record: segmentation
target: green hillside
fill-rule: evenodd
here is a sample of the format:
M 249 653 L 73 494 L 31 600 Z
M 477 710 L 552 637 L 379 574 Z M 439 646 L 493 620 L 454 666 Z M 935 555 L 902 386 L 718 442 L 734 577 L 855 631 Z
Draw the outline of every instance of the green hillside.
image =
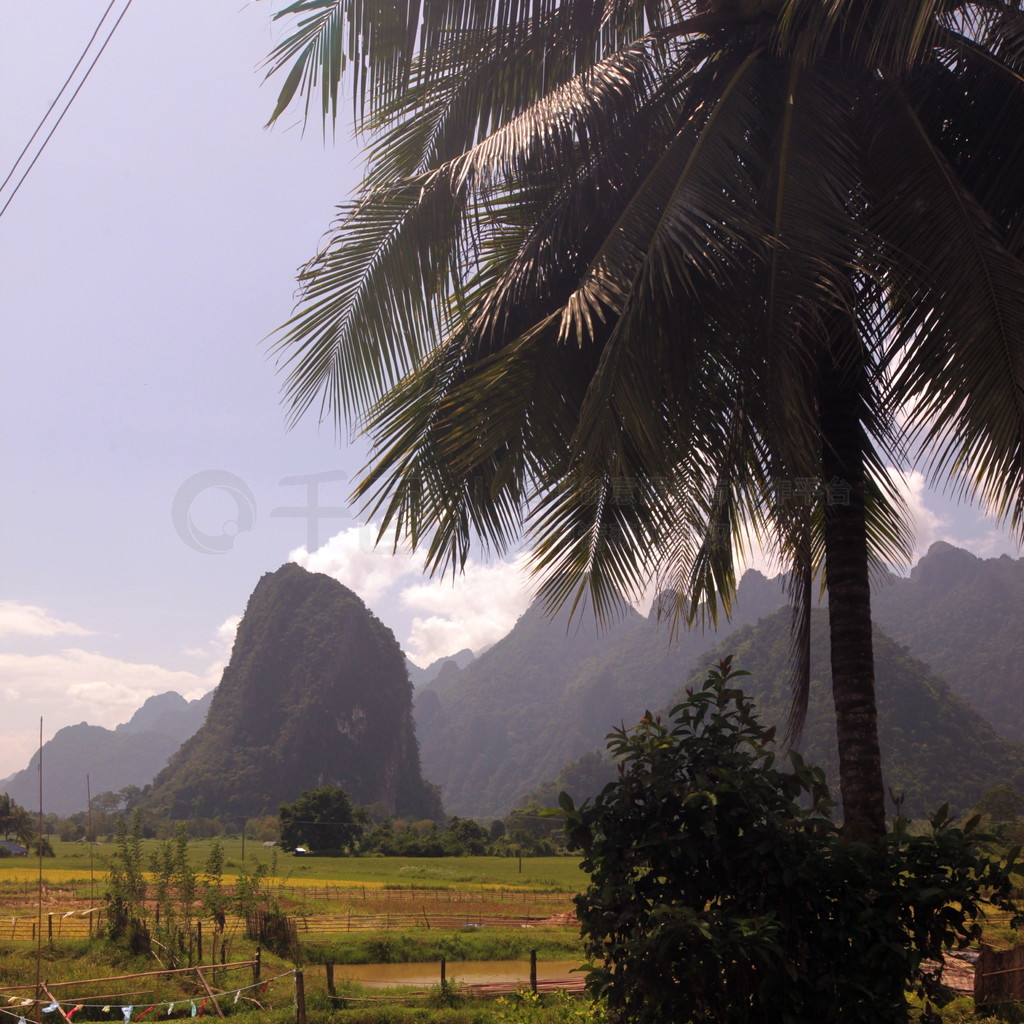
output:
M 674 637 L 670 625 L 624 607 L 620 620 L 600 631 L 585 613 L 571 620 L 565 612 L 552 619 L 537 604 L 528 609 L 508 635 L 461 671 L 445 670 L 429 688 L 416 693 L 416 722 L 425 776 L 440 787 L 446 811 L 463 816 L 492 817 L 504 814 L 523 794 L 555 777 L 565 763 L 595 748 L 614 724 L 635 719 L 643 708 L 667 702 L 694 663 L 722 635 L 778 606 L 782 599 L 781 585 L 754 572 L 744 577 L 733 622 L 723 623 L 721 633 L 683 630 Z
M 907 810 L 917 814 L 934 809 L 946 800 L 961 811 L 971 807 L 986 790 L 1002 782 L 1018 786 L 1024 779 L 1024 747 L 999 737 L 991 725 L 903 647 L 876 628 L 874 640 L 880 741 L 884 776 L 890 790 L 905 794 Z M 743 682 L 744 689 L 754 698 L 764 719 L 784 729 L 789 700 L 788 619 L 784 611 L 763 619 L 757 626 L 740 629 L 710 654 L 715 659 L 733 653 L 735 666 L 751 673 Z M 827 637 L 827 613 L 819 610 L 813 614 L 811 701 L 803 739 L 798 749 L 812 762 L 823 767 L 834 789 L 837 776 L 837 757 Z M 686 685 L 695 685 L 704 675 L 703 667 L 691 674 Z
M 946 681 L 968 703 L 982 714 L 1001 735 L 1024 744 L 1024 559 L 1000 558 L 984 559 L 942 542 L 933 545 L 907 578 L 892 578 L 888 585 L 877 587 L 872 597 L 874 621 Z

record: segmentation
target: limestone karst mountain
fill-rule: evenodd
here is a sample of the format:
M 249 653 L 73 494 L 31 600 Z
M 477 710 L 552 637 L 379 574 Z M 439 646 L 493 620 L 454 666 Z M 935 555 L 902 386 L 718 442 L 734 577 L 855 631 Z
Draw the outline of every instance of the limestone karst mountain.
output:
M 279 804 L 296 799 L 303 791 L 327 784 L 342 786 L 357 805 L 379 805 L 389 813 L 424 818 L 441 814 L 437 792 L 422 779 L 412 716 L 412 691 L 401 650 L 393 635 L 351 591 L 333 579 L 289 563 L 261 578 L 250 598 L 236 636 L 231 659 L 214 694 L 206 723 L 173 757 L 156 779 L 142 806 L 175 818 L 208 817 L 237 822 L 248 816 L 276 812 Z

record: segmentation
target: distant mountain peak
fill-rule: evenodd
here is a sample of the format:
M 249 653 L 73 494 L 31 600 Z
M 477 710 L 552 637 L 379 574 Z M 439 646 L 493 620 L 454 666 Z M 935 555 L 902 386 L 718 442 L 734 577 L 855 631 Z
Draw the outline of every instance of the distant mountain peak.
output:
M 476 656 L 473 651 L 468 648 L 464 648 L 452 654 L 438 658 L 422 669 L 406 657 L 406 665 L 411 681 L 415 690 L 431 685 L 441 674 L 452 671 L 452 666 L 457 670 L 464 668 L 474 660 Z
M 942 587 L 961 583 L 966 575 L 976 573 L 983 565 L 983 560 L 969 551 L 955 546 L 944 541 L 935 541 L 929 548 L 927 552 L 912 570 L 910 575 L 911 579 L 922 585 Z
M 204 696 L 189 702 L 179 693 L 171 691 L 149 697 L 133 715 L 129 721 L 116 726 L 115 733 L 135 733 L 152 731 L 175 737 L 182 742 L 194 733 L 202 724 L 212 697 L 212 690 Z

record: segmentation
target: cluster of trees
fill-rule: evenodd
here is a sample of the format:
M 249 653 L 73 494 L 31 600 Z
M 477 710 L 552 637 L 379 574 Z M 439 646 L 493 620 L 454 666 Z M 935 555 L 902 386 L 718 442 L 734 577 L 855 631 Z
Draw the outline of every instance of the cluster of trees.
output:
M 977 939 L 983 901 L 1014 912 L 1013 852 L 1006 865 L 986 852 L 977 817 L 957 827 L 942 807 L 925 833 L 910 835 L 901 819 L 881 844 L 845 842 L 834 822 L 824 774 L 794 753 L 788 765 L 775 755 L 772 735 L 740 688 L 741 677 L 726 660 L 667 715 L 645 717 L 635 729 L 616 729 L 608 745 L 623 767 L 615 784 L 578 808 L 564 796 L 571 846 L 581 852 L 592 879 L 575 901 L 591 963 L 590 985 L 607 998 L 615 1019 L 638 1022 L 699 1021 L 746 1024 L 768 1020 L 854 1024 L 905 1024 L 908 1018 L 905 988 L 942 998 L 941 984 L 922 964 L 926 960 L 942 962 L 943 950 Z M 1022 803 L 1009 792 L 991 793 L 985 803 L 993 814 L 1018 813 Z M 920 1020 L 937 1024 L 938 1016 L 927 1003 Z
M 100 837 L 113 838 L 119 819 L 128 817 L 144 791 L 138 785 L 130 784 L 117 791 L 104 791 L 92 797 L 90 808 L 67 816 L 47 814 L 45 820 L 47 830 L 52 834 L 57 834 L 62 841 L 96 841 Z
M 326 786 L 302 794 L 296 801 L 280 807 L 280 846 L 289 851 L 297 850 L 322 856 L 373 855 L 418 857 L 512 855 L 531 856 L 554 855 L 565 851 L 564 832 L 560 818 L 535 803 L 485 825 L 472 819 L 451 816 L 443 823 L 428 819 L 390 818 L 371 809 L 354 807 L 344 789 Z
M 0 797 L 0 829 L 3 833 L 4 840 L 9 841 L 13 840 L 28 848 L 37 834 L 36 824 L 31 813 L 11 799 L 7 793 L 2 793 Z
M 0 830 L 5 841 L 15 841 L 35 855 L 54 856 L 54 852 L 46 835 L 40 836 L 38 828 L 38 818 L 11 798 L 6 792 L 0 795 Z M 0 856 L 8 856 L 11 852 L 5 847 L 0 847 Z
M 128 823 L 122 816 L 116 823 L 114 839 L 115 849 L 109 859 L 105 904 L 108 935 L 112 940 L 126 944 L 135 953 L 150 953 L 155 942 L 167 967 L 192 965 L 201 951 L 198 923 L 205 918 L 211 923 L 211 955 L 215 960 L 219 942 L 224 956 L 226 914 L 230 911 L 243 917 L 271 903 L 263 883 L 266 875 L 275 873 L 273 858 L 269 865 L 243 861 L 230 887 L 223 884 L 224 855 L 222 845 L 216 841 L 211 845 L 203 870 L 196 871 L 189 855 L 190 833 L 184 822 L 177 825 L 172 838 L 166 839 L 146 858 L 141 841 L 146 837 L 142 814 L 136 809 Z
M 472 819 L 451 816 L 443 826 L 431 821 L 411 822 L 384 821 L 366 832 L 363 848 L 365 852 L 387 856 L 429 857 L 446 856 L 551 856 L 565 854 L 564 830 L 561 818 L 535 803 L 513 811 L 503 819 L 493 819 L 488 826 Z

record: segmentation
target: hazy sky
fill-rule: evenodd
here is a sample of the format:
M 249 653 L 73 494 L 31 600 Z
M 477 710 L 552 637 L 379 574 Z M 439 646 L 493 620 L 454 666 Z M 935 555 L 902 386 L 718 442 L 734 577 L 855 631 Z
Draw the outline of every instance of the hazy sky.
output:
M 4 346 L 0 411 L 4 496 L 0 536 L 0 778 L 24 766 L 37 741 L 40 715 L 46 736 L 79 720 L 109 726 L 125 720 L 147 696 L 172 688 L 195 697 L 217 683 L 237 621 L 258 578 L 290 558 L 336 576 L 360 594 L 421 664 L 465 646 L 480 649 L 506 632 L 528 601 L 517 564 L 476 565 L 456 584 L 423 580 L 416 559 L 372 550 L 371 533 L 347 507 L 347 484 L 364 460 L 358 444 L 341 444 L 311 419 L 288 433 L 264 339 L 293 309 L 295 269 L 316 250 L 334 208 L 358 180 L 360 153 L 342 124 L 334 142 L 296 120 L 264 130 L 276 90 L 257 69 L 275 41 L 271 0 L 134 2 L 75 102 L 0 222 L 0 309 Z M 89 39 L 109 0 L 57 0 L 34 5 L 0 0 L 0 180 L 8 171 Z M 919 513 L 919 548 L 942 536 L 986 555 L 1018 549 L 971 510 L 957 510 L 924 490 L 915 476 L 910 493 Z M 334 514 L 306 517 L 311 488 Z

